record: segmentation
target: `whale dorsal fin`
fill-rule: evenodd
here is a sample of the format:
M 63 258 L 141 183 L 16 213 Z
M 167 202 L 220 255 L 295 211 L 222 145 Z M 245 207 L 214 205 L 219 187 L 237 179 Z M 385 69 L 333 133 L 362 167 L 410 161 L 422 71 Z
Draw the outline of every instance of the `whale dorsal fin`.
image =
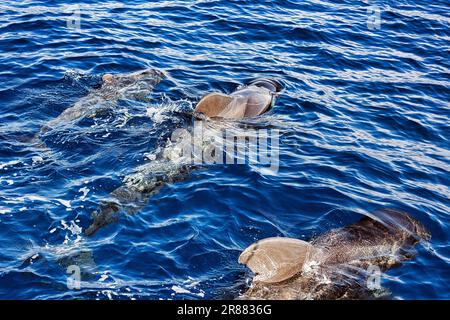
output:
M 310 243 L 298 239 L 279 237 L 274 237 L 261 240 L 251 245 L 242 252 L 239 258 L 239 263 L 245 264 L 250 270 L 256 274 L 254 281 L 269 283 L 277 283 L 289 279 L 300 272 L 313 247 Z

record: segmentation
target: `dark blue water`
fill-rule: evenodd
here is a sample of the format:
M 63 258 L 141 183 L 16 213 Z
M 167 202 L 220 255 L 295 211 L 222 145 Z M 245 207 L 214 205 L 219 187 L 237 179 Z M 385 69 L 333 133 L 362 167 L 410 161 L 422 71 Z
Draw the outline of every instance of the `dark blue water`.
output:
M 97 298 L 104 299 L 173 299 L 234 298 L 250 278 L 248 271 L 236 262 L 240 252 L 252 242 L 272 235 L 308 239 L 331 228 L 345 225 L 374 210 L 385 207 L 403 209 L 422 222 L 433 236 L 429 244 L 417 246 L 417 257 L 383 275 L 382 284 L 397 299 L 450 298 L 450 172 L 450 62 L 450 2 L 417 0 L 218 1 L 80 1 L 80 29 L 69 28 L 66 23 L 75 9 L 71 1 L 4 1 L 0 7 L 0 298 L 41 299 Z M 103 228 L 92 237 L 82 235 L 99 203 L 162 142 L 174 128 L 188 122 L 177 110 L 192 110 L 199 98 L 211 90 L 227 92 L 255 77 L 273 77 L 283 82 L 285 88 L 275 107 L 264 118 L 265 124 L 280 130 L 280 167 L 277 175 L 268 175 L 247 165 L 216 165 L 194 171 L 188 179 L 164 187 L 137 215 L 122 215 L 119 221 Z M 149 103 L 123 101 L 119 107 L 94 119 L 83 119 L 57 127 L 42 137 L 51 152 L 46 152 L 29 142 L 39 128 L 99 85 L 102 74 L 130 72 L 147 68 L 161 69 L 168 75 L 156 88 Z M 81 290 L 68 290 L 66 266 L 77 263 L 88 267 Z M 375 19 L 378 7 L 382 21 Z

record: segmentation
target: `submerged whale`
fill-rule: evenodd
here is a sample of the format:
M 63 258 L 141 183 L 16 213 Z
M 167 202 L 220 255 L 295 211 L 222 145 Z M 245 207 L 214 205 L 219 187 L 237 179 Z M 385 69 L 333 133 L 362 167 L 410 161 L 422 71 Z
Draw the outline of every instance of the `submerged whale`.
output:
M 185 179 L 196 166 L 184 162 L 177 151 L 184 148 L 179 144 L 169 144 L 149 162 L 137 168 L 134 173 L 124 178 L 123 185 L 112 192 L 109 199 L 101 203 L 98 209 L 91 214 L 92 222 L 85 232 L 88 236 L 92 235 L 102 227 L 118 220 L 120 212 L 135 213 L 145 206 L 150 198 L 162 188 L 165 184 Z M 281 86 L 278 82 L 268 79 L 257 79 L 229 94 L 214 92 L 207 95 L 198 102 L 195 109 L 195 114 L 198 119 L 214 122 L 210 135 L 226 127 L 226 123 L 217 120 L 221 119 L 236 120 L 257 116 L 266 112 L 274 105 L 276 96 L 281 90 Z M 207 148 L 208 137 L 204 137 L 205 141 L 197 142 Z M 182 143 L 191 143 L 184 140 Z
M 42 134 L 46 133 L 61 124 L 76 120 L 83 117 L 95 117 L 99 112 L 112 107 L 117 100 L 125 98 L 140 99 L 145 99 L 152 90 L 161 80 L 164 75 L 161 71 L 151 69 L 128 74 L 105 74 L 102 78 L 102 83 L 100 88 L 94 90 L 84 97 L 77 101 L 73 106 L 66 109 L 57 117 L 43 125 L 39 133 L 35 136 L 34 141 L 39 141 Z
M 242 252 L 239 258 L 239 262 L 246 265 L 254 274 L 252 284 L 248 290 L 239 297 L 242 299 L 356 299 L 373 297 L 374 288 L 368 285 L 368 280 L 377 272 L 383 272 L 398 265 L 414 256 L 413 246 L 421 240 L 430 240 L 430 235 L 423 225 L 406 213 L 390 209 L 384 209 L 374 213 L 371 217 L 365 217 L 357 222 L 342 228 L 332 230 L 308 242 L 296 239 L 279 237 L 263 239 L 251 245 Z

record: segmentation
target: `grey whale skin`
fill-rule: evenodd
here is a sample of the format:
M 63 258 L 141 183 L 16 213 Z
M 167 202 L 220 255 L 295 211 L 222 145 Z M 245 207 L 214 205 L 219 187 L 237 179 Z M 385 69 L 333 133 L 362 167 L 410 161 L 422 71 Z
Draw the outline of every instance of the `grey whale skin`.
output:
M 239 262 L 250 268 L 255 275 L 251 287 L 238 298 L 243 299 L 281 299 L 285 300 L 298 299 L 374 299 L 376 291 L 372 288 L 368 287 L 367 282 L 375 266 L 381 273 L 415 256 L 414 246 L 421 240 L 429 240 L 431 236 L 421 223 L 416 220 L 407 213 L 391 209 L 383 209 L 373 213 L 371 217 L 367 216 L 357 222 L 344 227 L 332 230 L 321 235 L 309 242 L 290 238 L 269 238 L 256 242 L 243 251 L 239 258 Z
M 102 78 L 102 83 L 100 88 L 94 90 L 87 95 L 76 102 L 73 106 L 66 109 L 56 118 L 46 123 L 41 129 L 39 133 L 35 136 L 34 141 L 39 141 L 42 134 L 46 133 L 61 124 L 73 121 L 83 117 L 94 117 L 100 112 L 106 109 L 111 108 L 116 101 L 123 98 L 134 98 L 144 100 L 146 97 L 161 80 L 165 76 L 162 72 L 152 69 L 145 70 L 129 74 L 116 74 L 118 75 L 105 74 Z
M 123 185 L 112 192 L 109 200 L 101 203 L 98 209 L 92 213 L 92 223 L 85 231 L 86 235 L 91 236 L 103 227 L 118 220 L 120 212 L 135 213 L 147 204 L 148 200 L 166 184 L 182 180 L 186 178 L 195 166 L 178 163 L 166 155 L 173 153 L 168 146 L 164 151 L 156 155 L 156 159 L 137 168 L 134 174 L 125 177 Z M 245 118 L 258 116 L 268 111 L 274 104 L 276 96 L 282 89 L 281 84 L 271 79 L 257 79 L 229 94 L 213 92 L 202 98 L 198 103 L 195 109 L 195 114 L 201 116 L 202 121 L 214 122 L 216 127 L 220 129 L 222 127 L 220 119 L 239 120 Z

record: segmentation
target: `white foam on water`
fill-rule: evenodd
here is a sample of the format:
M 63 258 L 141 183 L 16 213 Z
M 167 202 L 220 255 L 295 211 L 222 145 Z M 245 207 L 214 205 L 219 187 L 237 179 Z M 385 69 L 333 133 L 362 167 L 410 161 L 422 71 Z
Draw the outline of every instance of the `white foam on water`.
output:
M 156 160 L 156 154 L 152 153 L 145 153 L 144 156 L 145 159 L 151 161 Z
M 197 286 L 200 284 L 200 281 L 196 280 L 192 277 L 188 277 L 188 279 L 184 281 L 183 281 L 182 285 L 174 285 L 170 288 L 175 292 L 170 295 L 175 296 L 175 294 L 190 294 L 198 296 L 202 298 L 205 296 L 205 293 L 202 289 L 198 290 Z
M 61 223 L 63 227 L 63 229 L 70 231 L 73 235 L 80 235 L 82 232 L 82 228 L 79 226 L 73 221 L 70 222 L 70 224 L 67 224 L 65 220 L 61 220 Z
M 306 273 L 316 273 L 320 265 L 320 263 L 319 261 L 311 260 L 307 260 L 303 265 L 302 271 Z
M 71 201 L 59 199 L 55 199 L 55 201 L 57 201 L 63 205 L 67 208 L 71 208 Z
M 80 193 L 84 193 L 83 194 L 80 198 L 81 201 L 85 201 L 86 198 L 88 193 L 89 193 L 90 189 L 89 189 L 85 187 L 81 188 L 79 190 Z
M 86 75 L 86 73 L 84 73 L 80 70 L 74 69 L 68 69 L 64 72 L 64 76 L 72 79 L 76 81 L 80 80 L 82 77 Z
M 113 294 L 115 293 L 111 291 L 107 291 L 105 290 L 101 292 L 103 293 L 103 294 L 107 296 L 109 300 L 110 300 L 114 299 L 112 298 L 112 294 Z
M 117 111 L 122 114 L 118 118 L 119 121 L 120 119 L 120 123 L 116 124 L 115 127 L 117 128 L 121 128 L 125 126 L 132 117 L 128 109 L 126 108 L 124 108 Z
M 31 195 L 27 195 L 20 197 L 16 197 L 14 201 L 13 199 L 6 200 L 3 202 L 10 204 L 14 204 L 23 203 L 28 200 L 34 202 L 34 201 L 47 202 L 56 202 L 71 210 L 71 201 L 55 198 L 57 199 L 52 199 L 45 197 L 37 195 L 35 195 L 29 194 Z
M 11 209 L 3 207 L 0 207 L 0 214 L 3 214 L 1 215 L 11 213 Z
M 36 164 L 43 162 L 45 160 L 42 157 L 38 156 L 33 156 L 32 159 L 32 163 L 33 165 Z
M 97 281 L 101 282 L 105 281 L 109 276 L 106 274 L 102 274 L 99 280 Z
M 192 293 L 188 290 L 178 286 L 174 285 L 171 289 L 176 293 L 185 293 L 189 294 Z
M 0 184 L 1 184 L 5 183 L 9 186 L 14 184 L 14 181 L 10 179 L 0 179 Z
M 5 170 L 12 166 L 14 166 L 21 163 L 19 160 L 12 160 L 14 161 L 10 161 L 5 163 L 1 163 L 0 166 L 0 170 Z
M 190 103 L 189 101 L 185 101 L 184 100 L 175 102 L 170 101 L 166 101 L 162 103 L 155 105 L 151 105 L 147 106 L 146 114 L 154 123 L 158 124 L 172 117 L 171 113 L 175 112 L 175 111 L 179 110 L 182 103 Z
M 17 199 L 17 201 L 12 203 L 21 203 L 27 201 L 25 200 L 34 201 L 38 201 L 47 202 L 50 200 L 47 198 L 42 196 L 34 195 L 26 195 L 24 196 L 15 198 Z

